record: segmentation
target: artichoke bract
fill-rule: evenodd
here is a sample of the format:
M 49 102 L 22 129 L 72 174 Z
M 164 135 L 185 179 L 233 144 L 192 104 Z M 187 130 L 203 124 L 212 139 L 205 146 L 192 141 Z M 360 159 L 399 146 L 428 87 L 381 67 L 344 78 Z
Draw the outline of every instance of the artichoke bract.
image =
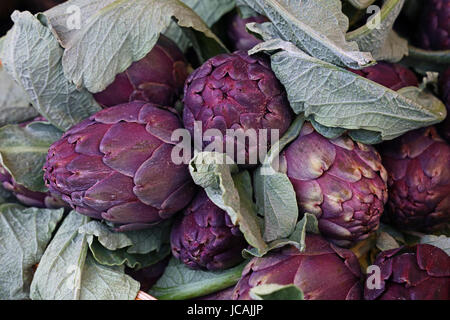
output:
M 49 192 L 40 192 L 32 191 L 28 189 L 22 185 L 18 184 L 15 180 L 4 167 L 0 166 L 0 182 L 5 190 L 9 191 L 22 203 L 27 206 L 33 207 L 44 208 L 60 208 L 68 206 L 61 198 Z
M 262 41 L 246 31 L 246 24 L 251 22 L 260 23 L 268 22 L 269 21 L 265 16 L 259 15 L 251 17 L 245 19 L 241 18 L 239 14 L 235 13 L 228 18 L 227 34 L 231 42 L 232 50 L 240 50 L 247 51 L 251 49 L 256 45 Z
M 380 148 L 384 164 L 388 173 L 389 197 L 387 214 L 385 215 L 389 222 L 402 229 L 409 229 L 419 231 L 430 231 L 444 228 L 450 221 L 450 147 L 437 133 L 435 127 L 429 127 L 410 132 L 395 140 L 387 142 Z
M 182 93 L 184 83 L 188 75 L 187 68 L 187 62 L 181 51 L 173 41 L 161 34 L 160 37 L 155 45 L 149 53 L 142 59 L 134 63 L 125 71 L 117 75 L 113 83 L 111 84 L 103 91 L 94 95 L 97 102 L 104 107 L 108 107 L 136 100 L 140 100 L 165 106 L 172 106 Z
M 235 288 L 232 296 L 234 300 L 251 300 L 250 290 L 256 286 L 268 284 L 288 285 L 293 284 L 299 287 L 303 291 L 305 300 L 361 300 L 363 290 L 361 280 L 362 276 L 359 263 L 354 253 L 347 249 L 339 248 L 328 242 L 319 235 L 307 234 L 305 251 L 301 252 L 295 247 L 284 247 L 277 252 L 273 252 L 261 258 L 253 258 L 245 268 L 239 281 Z
M 419 86 L 418 80 L 416 76 L 412 71 L 405 67 L 399 64 L 394 64 L 386 62 L 379 62 L 374 66 L 368 67 L 361 70 L 357 70 L 349 69 L 350 71 L 384 86 L 396 91 L 404 87 L 411 86 Z
M 341 246 L 348 246 L 357 241 L 363 240 L 378 229 L 380 220 L 387 198 L 387 173 L 381 162 L 380 156 L 373 147 L 354 142 L 348 137 L 342 137 L 331 140 L 324 137 L 315 131 L 310 123 L 305 123 L 298 138 L 291 143 L 281 154 L 281 163 L 286 165 L 286 172 L 295 190 L 300 213 L 307 212 L 313 214 L 318 218 L 319 228 L 322 234 L 328 239 Z
M 273 143 L 271 131 L 276 129 L 280 137 L 287 131 L 293 119 L 293 113 L 288 102 L 285 91 L 273 72 L 270 68 L 268 60 L 260 56 L 248 56 L 245 52 L 240 51 L 230 54 L 222 54 L 210 59 L 192 73 L 186 81 L 185 88 L 183 121 L 186 128 L 194 135 L 194 122 L 201 122 L 202 132 L 212 129 L 220 130 L 223 139 L 224 151 L 239 164 L 257 164 L 250 160 L 260 152 L 259 147 L 264 148 Z M 235 132 L 247 132 L 252 131 L 258 134 L 258 140 L 255 144 L 247 142 L 240 144 L 244 147 L 238 147 L 238 143 L 234 136 L 227 135 L 227 128 Z M 260 129 L 267 129 L 266 140 L 259 138 Z M 226 147 L 228 141 L 235 147 L 236 152 Z M 203 140 L 203 148 L 211 142 Z M 214 135 L 212 140 L 218 136 Z
M 443 101 L 446 105 L 447 111 L 447 118 L 438 126 L 440 133 L 441 134 L 443 138 L 447 140 L 447 142 L 450 142 L 450 68 L 448 68 L 440 77 L 439 83 L 440 85 L 440 93 Z
M 195 187 L 188 170 L 187 165 L 174 163 L 171 158 L 171 152 L 175 143 L 171 141 L 172 131 L 183 126 L 176 114 L 150 103 L 140 102 L 131 102 L 102 110 L 94 115 L 78 124 L 65 133 L 62 138 L 50 147 L 44 169 L 44 178 L 50 191 L 58 194 L 78 212 L 99 219 L 103 219 L 117 225 L 119 230 L 126 230 L 146 227 L 168 218 L 188 204 L 194 195 Z
M 183 216 L 177 221 L 176 221 L 171 233 L 171 243 L 173 255 L 189 267 L 193 269 L 221 270 L 232 267 L 240 263 L 243 259 L 241 252 L 247 245 L 243 235 L 240 231 L 238 227 L 233 225 L 227 213 L 218 207 L 210 200 L 205 192 L 201 191 L 185 211 Z
M 430 50 L 446 50 L 450 49 L 450 2 L 447 0 L 428 0 L 424 2 L 424 6 L 420 20 L 418 32 L 418 45 L 422 48 Z
M 372 287 L 371 281 L 366 281 L 364 293 L 364 299 L 369 300 L 450 300 L 450 257 L 442 250 L 429 244 L 420 244 L 413 247 L 402 247 L 395 249 L 382 252 L 377 257 L 374 264 L 380 268 L 381 281 L 381 285 L 379 289 Z

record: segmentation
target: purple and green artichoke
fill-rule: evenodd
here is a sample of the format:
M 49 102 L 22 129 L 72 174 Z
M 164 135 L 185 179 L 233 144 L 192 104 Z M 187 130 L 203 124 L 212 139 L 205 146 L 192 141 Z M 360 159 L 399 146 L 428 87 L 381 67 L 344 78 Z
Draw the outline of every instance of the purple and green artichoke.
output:
M 387 198 L 387 173 L 381 162 L 381 157 L 373 147 L 359 143 L 354 142 L 348 137 L 342 137 L 331 140 L 324 137 L 315 131 L 310 123 L 305 123 L 298 138 L 291 143 L 283 152 L 281 156 L 281 162 L 285 164 L 287 174 L 295 190 L 300 213 L 309 212 L 317 217 L 321 233 L 328 239 L 341 246 L 348 246 L 358 241 L 365 239 L 378 229 L 380 220 Z
M 424 6 L 419 24 L 418 33 L 418 44 L 421 48 L 429 50 L 450 50 L 450 1 L 446 0 L 427 0 L 422 2 L 424 2 Z
M 393 224 L 402 229 L 410 229 L 420 231 L 430 231 L 443 228 L 450 223 L 450 146 L 437 133 L 435 127 L 429 127 L 410 132 L 395 140 L 382 144 L 381 151 L 384 165 L 388 173 L 389 196 L 388 207 L 386 218 Z
M 161 34 L 159 39 L 151 51 L 142 59 L 134 63 L 125 71 L 117 75 L 113 83 L 111 84 L 103 91 L 94 95 L 97 102 L 104 107 L 109 107 L 120 104 L 138 100 L 154 103 L 163 106 L 169 106 L 173 107 L 176 101 L 182 93 L 184 83 L 188 74 L 187 67 L 187 63 L 181 51 L 173 41 Z
M 247 51 L 251 49 L 256 45 L 262 41 L 257 38 L 246 30 L 246 24 L 251 22 L 260 23 L 268 22 L 269 21 L 265 16 L 259 15 L 251 17 L 245 19 L 241 18 L 239 14 L 235 13 L 228 18 L 227 31 L 227 35 L 231 42 L 231 46 L 233 50 L 238 50 Z
M 189 267 L 193 269 L 220 270 L 230 268 L 238 264 L 243 261 L 242 250 L 248 246 L 245 239 L 238 226 L 233 225 L 227 213 L 218 207 L 210 200 L 205 192 L 201 191 L 185 211 L 178 221 L 176 221 L 171 233 L 171 245 L 173 255 Z
M 364 298 L 368 300 L 449 300 L 450 298 L 450 257 L 442 250 L 429 244 L 420 244 L 413 247 L 401 247 L 397 249 L 385 251 L 379 254 L 374 264 L 380 268 L 381 273 L 381 289 L 369 288 L 367 282 L 365 287 Z
M 446 106 L 447 110 L 447 118 L 438 126 L 440 133 L 441 134 L 443 138 L 447 140 L 447 142 L 450 142 L 450 68 L 449 68 L 442 74 L 441 74 L 439 82 L 440 86 L 440 92 L 442 99 Z
M 294 247 L 285 247 L 276 252 L 271 253 L 262 258 L 253 258 L 243 271 L 242 277 L 234 289 L 233 300 L 251 300 L 250 290 L 256 286 L 268 284 L 289 285 L 293 284 L 299 287 L 303 292 L 306 300 L 358 300 L 362 298 L 363 289 L 361 281 L 362 277 L 358 260 L 352 251 L 335 246 L 320 236 L 311 234 L 306 236 L 306 249 L 303 253 Z
M 396 91 L 404 87 L 413 86 L 418 86 L 418 80 L 416 76 L 412 71 L 405 67 L 399 64 L 394 64 L 386 62 L 379 62 L 374 66 L 368 67 L 361 70 L 356 70 L 350 69 L 350 71 L 370 80 Z
M 176 114 L 150 103 L 140 102 L 131 102 L 102 110 L 67 131 L 62 138 L 50 147 L 44 169 L 44 178 L 50 191 L 58 194 L 78 212 L 97 219 L 103 219 L 119 226 L 119 230 L 124 230 L 147 227 L 170 217 L 188 204 L 194 195 L 195 187 L 186 165 L 172 163 L 171 152 L 175 143 L 171 141 L 172 131 L 183 126 Z
M 68 206 L 61 198 L 49 192 L 40 192 L 32 191 L 28 189 L 22 185 L 18 184 L 14 179 L 4 167 L 0 166 L 0 182 L 4 189 L 11 192 L 20 202 L 27 206 L 33 207 L 44 208 L 60 208 Z
M 229 155 L 231 150 L 227 150 L 226 145 L 228 140 L 239 151 L 232 151 L 235 159 L 245 159 L 245 164 L 254 164 L 247 159 L 253 159 L 251 155 L 257 155 L 259 150 L 258 146 L 265 147 L 271 143 L 271 130 L 278 130 L 279 138 L 287 131 L 293 119 L 293 113 L 288 102 L 285 91 L 270 67 L 268 60 L 259 56 L 248 56 L 245 52 L 240 51 L 230 54 L 222 54 L 210 59 L 192 73 L 188 78 L 185 85 L 184 108 L 183 118 L 185 127 L 194 135 L 194 122 L 199 121 L 202 125 L 203 132 L 209 129 L 219 129 L 223 136 L 224 151 Z M 234 137 L 226 136 L 227 129 L 246 131 L 252 129 L 259 135 L 259 130 L 267 128 L 267 142 L 259 139 L 255 144 L 246 143 L 244 147 L 238 147 Z M 210 143 L 204 142 L 204 148 Z

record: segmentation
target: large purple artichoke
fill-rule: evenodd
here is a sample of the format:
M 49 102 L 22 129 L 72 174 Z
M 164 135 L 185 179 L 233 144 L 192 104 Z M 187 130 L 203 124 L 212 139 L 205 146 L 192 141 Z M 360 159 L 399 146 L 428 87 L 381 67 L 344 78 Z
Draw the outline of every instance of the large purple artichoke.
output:
M 103 91 L 94 95 L 98 103 L 104 107 L 109 107 L 131 101 L 140 100 L 165 106 L 173 106 L 177 98 L 181 95 L 184 83 L 187 77 L 187 63 L 181 51 L 173 41 L 162 35 L 161 36 L 151 51 L 142 59 L 134 63 L 124 72 L 117 75 L 115 81 L 111 84 Z
M 424 231 L 430 231 L 444 227 L 450 222 L 450 146 L 439 137 L 434 127 L 429 127 L 410 132 L 395 140 L 385 143 L 381 148 L 383 162 L 388 172 L 389 195 L 388 208 L 386 218 L 401 229 L 410 229 Z
M 61 208 L 69 205 L 60 199 L 61 198 L 49 192 L 38 192 L 32 191 L 21 185 L 17 183 L 14 179 L 4 167 L 0 166 L 0 182 L 4 189 L 13 193 L 16 198 L 22 203 L 27 206 L 33 207 L 44 208 Z
M 171 140 L 172 131 L 181 127 L 181 123 L 176 115 L 153 104 L 142 102 L 132 102 L 103 110 L 83 121 L 65 133 L 63 137 L 50 147 L 44 169 L 46 183 L 50 191 L 60 194 L 77 212 L 99 219 L 104 219 L 120 226 L 121 230 L 144 227 L 168 218 L 188 204 L 194 195 L 195 187 L 186 165 L 175 165 L 170 158 L 174 144 Z
M 384 62 L 379 62 L 374 66 L 368 67 L 361 70 L 356 70 L 350 69 L 350 71 L 384 86 L 396 91 L 404 87 L 411 86 L 418 86 L 418 80 L 416 76 L 412 71 L 405 67 L 399 64 L 395 64 Z
M 262 41 L 260 40 L 246 30 L 246 24 L 251 22 L 262 23 L 270 21 L 264 16 L 260 15 L 250 17 L 245 19 L 241 18 L 239 14 L 235 13 L 228 18 L 227 29 L 227 34 L 231 42 L 232 50 L 240 50 L 247 51 L 251 49 L 256 45 Z
M 194 135 L 194 121 L 201 121 L 203 133 L 209 129 L 219 129 L 224 137 L 224 151 L 228 154 L 233 151 L 234 159 L 245 158 L 245 164 L 257 164 L 247 160 L 258 154 L 258 144 L 265 148 L 267 143 L 260 139 L 255 145 L 246 142 L 245 148 L 237 147 L 238 151 L 229 150 L 225 147 L 226 141 L 235 142 L 234 138 L 226 135 L 226 129 L 247 131 L 253 129 L 258 134 L 260 129 L 267 129 L 268 135 L 267 141 L 270 146 L 271 130 L 278 130 L 280 138 L 287 131 L 293 118 L 293 114 L 286 97 L 286 92 L 270 68 L 267 60 L 261 57 L 249 56 L 244 52 L 239 51 L 231 54 L 222 54 L 210 59 L 190 75 L 186 82 L 184 101 L 185 105 L 183 119 L 186 128 Z M 205 146 L 210 142 L 205 142 Z
M 306 235 L 306 249 L 303 253 L 294 247 L 286 247 L 276 252 L 271 253 L 261 258 L 253 258 L 243 271 L 242 277 L 236 286 L 233 295 L 234 300 L 250 300 L 250 290 L 254 287 L 266 284 L 273 284 L 286 285 L 293 284 L 297 286 L 303 291 L 305 299 L 310 300 L 358 300 L 362 298 L 362 289 L 360 265 L 355 255 L 349 250 L 337 247 L 317 235 Z
M 208 197 L 204 191 L 201 191 L 185 211 L 183 216 L 176 222 L 172 230 L 171 237 L 172 252 L 175 257 L 191 268 L 196 269 L 218 270 L 225 269 L 232 267 L 243 261 L 241 252 L 247 245 L 243 235 L 240 231 L 238 227 L 233 225 L 227 213 L 215 205 Z
M 450 300 L 450 257 L 442 250 L 429 244 L 420 244 L 413 247 L 403 247 L 396 249 L 385 251 L 379 254 L 374 264 L 380 268 L 381 274 L 381 289 L 369 288 L 367 282 L 364 294 L 365 299 L 370 300 L 380 299 L 381 300 Z
M 380 155 L 370 146 L 353 142 L 350 138 L 342 137 L 332 140 L 327 139 L 315 131 L 310 123 L 306 123 L 302 129 L 299 137 L 290 144 L 282 153 L 281 160 L 286 166 L 287 173 L 296 193 L 298 205 L 301 213 L 307 212 L 313 214 L 318 218 L 320 231 L 325 237 L 341 246 L 347 246 L 355 242 L 366 238 L 378 229 L 380 218 L 387 200 L 387 173 L 382 165 Z
M 424 6 L 420 20 L 418 32 L 418 45 L 423 48 L 430 50 L 450 50 L 450 1 L 446 0 L 424 0 Z
M 450 142 L 450 68 L 448 68 L 445 72 L 441 74 L 439 82 L 440 84 L 440 91 L 443 102 L 446 104 L 447 112 L 447 117 L 445 121 L 441 123 L 438 127 L 443 138 L 447 140 L 447 142 Z

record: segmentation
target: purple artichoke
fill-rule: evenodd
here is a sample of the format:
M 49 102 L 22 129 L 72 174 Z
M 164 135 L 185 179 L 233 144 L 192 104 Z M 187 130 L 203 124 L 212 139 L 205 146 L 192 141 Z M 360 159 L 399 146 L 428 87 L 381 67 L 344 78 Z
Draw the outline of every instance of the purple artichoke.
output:
M 258 146 L 265 147 L 271 143 L 271 130 L 277 130 L 280 138 L 287 131 L 293 118 L 293 114 L 286 97 L 286 92 L 270 68 L 268 61 L 261 57 L 249 56 L 244 52 L 239 51 L 231 54 L 222 54 L 210 59 L 190 75 L 186 82 L 184 101 L 185 105 L 183 119 L 186 128 L 194 135 L 194 121 L 201 121 L 203 133 L 209 129 L 219 129 L 224 137 L 224 150 L 228 154 L 233 151 L 234 159 L 245 159 L 245 164 L 256 164 L 247 160 L 258 154 Z M 234 138 L 226 134 L 227 129 L 247 131 L 253 129 L 258 135 L 260 129 L 268 129 L 267 142 L 259 139 L 255 144 L 246 143 L 244 148 L 238 147 Z M 238 151 L 227 150 L 226 145 L 228 139 Z M 210 142 L 205 142 L 205 146 Z
M 298 138 L 291 143 L 282 153 L 281 160 L 286 166 L 287 173 L 296 193 L 298 205 L 301 213 L 308 212 L 318 217 L 320 231 L 324 236 L 338 245 L 345 246 L 364 239 L 378 229 L 380 217 L 384 210 L 384 205 L 387 200 L 387 173 L 382 165 L 380 155 L 370 146 L 353 142 L 350 138 L 342 137 L 332 140 L 327 139 L 317 133 L 309 123 L 305 123 Z
M 306 235 L 306 249 L 303 253 L 294 247 L 286 247 L 276 252 L 271 253 L 262 258 L 253 258 L 244 270 L 242 277 L 236 286 L 233 295 L 233 300 L 250 300 L 250 289 L 260 285 L 269 284 L 289 285 L 293 284 L 299 287 L 303 292 L 306 300 L 358 300 L 362 298 L 362 290 L 360 265 L 355 255 L 349 250 L 337 247 L 330 243 L 320 236 L 316 235 Z
M 146 227 L 168 218 L 188 204 L 194 195 L 195 187 L 186 165 L 177 165 L 172 162 L 170 154 L 175 144 L 170 140 L 172 131 L 182 127 L 176 114 L 150 103 L 140 102 L 132 102 L 103 110 L 83 121 L 65 133 L 62 138 L 51 146 L 47 158 L 44 177 L 49 190 L 58 194 L 78 212 L 99 219 L 104 219 L 118 225 L 123 225 L 118 229 L 123 230 Z
M 0 181 L 4 189 L 13 193 L 16 198 L 22 203 L 27 206 L 33 207 L 44 208 L 60 208 L 68 206 L 61 198 L 49 192 L 38 192 L 32 191 L 17 183 L 14 179 L 4 167 L 0 166 Z
M 447 117 L 445 121 L 439 125 L 439 129 L 441 134 L 443 138 L 447 140 L 447 142 L 450 142 L 450 68 L 449 68 L 441 75 L 440 80 L 440 91 L 443 101 L 446 105 L 447 109 Z
M 251 49 L 256 45 L 262 41 L 246 31 L 246 24 L 251 22 L 262 23 L 270 21 L 264 16 L 260 15 L 254 17 L 250 17 L 245 19 L 241 18 L 239 14 L 235 13 L 228 18 L 227 27 L 227 35 L 231 41 L 231 45 L 233 50 L 238 50 L 247 51 Z
M 388 173 L 389 195 L 388 208 L 386 217 L 392 223 L 402 229 L 410 229 L 422 231 L 430 231 L 444 227 L 450 222 L 450 146 L 439 137 L 434 127 L 429 127 L 410 132 L 395 140 L 383 144 L 381 151 L 383 162 Z
M 148 292 L 150 289 L 158 280 L 163 274 L 169 262 L 170 256 L 153 265 L 137 270 L 132 269 L 128 268 L 125 269 L 125 273 L 131 276 L 132 278 L 140 283 L 140 291 Z
M 247 245 L 243 235 L 240 231 L 238 227 L 233 225 L 227 213 L 215 205 L 208 197 L 204 191 L 201 191 L 195 198 L 189 207 L 185 210 L 184 214 L 175 224 L 172 230 L 171 237 L 172 254 L 189 267 L 193 269 L 197 269 L 218 270 L 230 268 L 238 264 L 243 260 L 241 252 Z
M 103 91 L 94 95 L 98 103 L 104 107 L 108 107 L 137 100 L 140 100 L 165 106 L 173 106 L 175 102 L 182 92 L 183 86 L 188 74 L 187 71 L 187 63 L 181 51 L 173 41 L 162 35 L 161 36 L 151 51 L 142 59 L 134 63 L 124 72 L 117 75 L 115 81 Z
M 393 64 L 385 62 L 379 62 L 377 65 L 365 68 L 361 70 L 356 70 L 350 69 L 350 71 L 384 86 L 396 91 L 404 87 L 411 86 L 418 86 L 418 80 L 416 76 L 412 71 L 405 67 L 399 64 Z
M 446 0 L 428 0 L 424 2 L 424 8 L 423 8 L 418 31 L 418 44 L 421 48 L 429 50 L 450 50 L 450 1 Z
M 403 247 L 396 249 L 385 251 L 379 254 L 374 264 L 380 268 L 381 272 L 381 289 L 369 289 L 367 282 L 364 294 L 365 299 L 370 300 L 380 299 L 381 300 L 450 300 L 450 257 L 442 250 L 429 244 L 420 244 L 413 247 Z

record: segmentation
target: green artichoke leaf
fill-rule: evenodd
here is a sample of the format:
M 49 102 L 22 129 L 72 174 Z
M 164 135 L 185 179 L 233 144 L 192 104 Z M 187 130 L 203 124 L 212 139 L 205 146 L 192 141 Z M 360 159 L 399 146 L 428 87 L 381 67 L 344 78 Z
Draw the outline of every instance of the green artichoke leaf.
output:
M 191 175 L 195 183 L 204 188 L 209 198 L 219 207 L 228 213 L 233 224 L 238 225 L 248 243 L 252 246 L 259 252 L 266 252 L 267 246 L 263 238 L 261 228 L 261 224 L 257 215 L 256 206 L 253 202 L 253 189 L 251 183 L 251 177 L 247 171 L 239 172 L 237 166 L 227 155 L 214 152 L 202 152 L 196 154 L 190 163 L 189 167 Z
M 22 122 L 38 116 L 40 114 L 33 107 L 28 99 L 26 92 L 11 78 L 0 64 L 0 127 L 8 124 L 12 124 Z
M 148 229 L 123 232 L 115 232 L 111 230 L 104 224 L 98 221 L 92 221 L 80 227 L 79 232 L 88 236 L 87 239 L 91 253 L 98 263 L 109 266 L 118 266 L 125 265 L 131 268 L 138 269 L 150 266 L 162 260 L 170 254 L 170 241 L 169 237 L 170 233 L 171 221 L 165 221 L 158 225 Z
M 250 293 L 250 297 L 254 300 L 304 300 L 304 295 L 302 290 L 297 286 L 293 284 L 288 285 L 270 284 L 264 284 L 251 288 Z
M 242 272 L 248 261 L 244 262 L 237 266 L 223 271 L 213 271 L 193 270 L 189 268 L 177 259 L 172 258 L 166 268 L 164 273 L 161 277 L 148 293 L 161 300 L 176 300 L 191 299 L 207 295 L 230 287 L 236 284 L 241 277 Z
M 438 72 L 442 72 L 446 70 L 450 64 L 450 50 L 441 50 L 433 51 L 417 48 L 409 44 L 409 53 L 407 57 L 402 60 L 402 64 L 404 64 L 415 69 L 419 73 L 424 75 L 430 71 Z
M 286 246 L 291 245 L 296 247 L 299 251 L 303 252 L 306 248 L 306 233 L 310 233 L 319 234 L 318 221 L 316 217 L 312 214 L 308 213 L 304 213 L 303 217 L 296 225 L 293 232 L 288 238 L 276 240 L 269 243 L 267 248 L 265 252 L 259 252 L 253 248 L 244 250 L 244 257 L 248 258 L 253 257 L 262 257 L 269 252 L 280 248 Z
M 20 300 L 29 299 L 30 286 L 33 276 L 33 268 L 40 260 L 47 246 L 58 223 L 63 217 L 64 209 L 53 210 L 49 209 L 28 208 L 15 204 L 2 204 L 0 207 L 0 237 L 1 241 L 0 250 L 0 293 L 0 300 Z
M 345 39 L 345 35 L 349 27 L 349 21 L 342 11 L 342 3 L 338 0 L 312 0 L 308 1 L 294 0 L 237 0 L 238 5 L 247 5 L 259 13 L 268 17 L 272 23 L 273 28 L 276 32 L 276 38 L 289 41 L 302 50 L 312 56 L 335 65 L 357 69 L 367 67 L 375 62 L 373 58 L 369 52 L 360 52 L 357 42 L 350 42 Z
M 12 16 L 15 25 L 7 34 L 0 57 L 5 69 L 27 94 L 29 99 L 37 111 L 56 127 L 64 131 L 101 109 L 87 90 L 79 90 L 65 78 L 61 62 L 63 50 L 59 45 L 49 28 L 29 12 L 21 12 L 15 11 Z
M 307 118 L 315 121 L 323 126 L 351 130 L 365 130 L 380 134 L 382 140 L 391 140 L 409 131 L 439 123 L 445 119 L 446 113 L 445 105 L 437 103 L 422 105 L 399 93 L 357 75 L 351 72 L 314 58 L 306 54 L 291 43 L 277 39 L 267 40 L 271 30 L 263 24 L 258 27 L 255 23 L 246 25 L 249 29 L 262 35 L 267 41 L 256 46 L 249 52 L 253 54 L 260 51 L 275 52 L 271 56 L 272 68 L 280 81 L 285 86 L 291 106 L 297 114 L 304 113 Z
M 51 27 L 56 34 L 61 44 L 65 49 L 62 61 L 65 76 L 79 88 L 85 88 L 94 94 L 103 90 L 114 81 L 116 75 L 126 70 L 132 63 L 145 57 L 151 50 L 158 40 L 160 33 L 164 32 L 174 19 L 180 27 L 193 29 L 198 42 L 213 45 L 216 49 L 220 47 L 222 52 L 226 52 L 226 48 L 196 13 L 185 4 L 178 0 L 118 0 L 111 2 L 100 0 L 73 0 L 44 13 Z M 82 16 L 86 15 L 85 20 L 77 24 L 80 28 L 67 32 L 67 20 L 62 17 L 67 17 L 67 9 L 74 5 L 79 8 L 79 12 L 71 14 Z M 202 38 L 209 38 L 214 41 L 210 42 Z
M 234 9 L 235 5 L 235 0 L 180 0 L 188 6 L 200 16 L 208 27 L 211 28 L 215 23 L 219 21 L 222 16 Z M 183 32 L 176 22 L 171 22 L 164 34 L 174 41 L 184 51 L 192 44 Z
M 447 253 L 450 257 L 450 238 L 445 235 L 438 235 L 440 236 L 434 235 L 423 235 L 420 239 L 420 243 L 423 244 L 427 244 L 432 245 L 441 249 Z
M 34 122 L 25 126 L 15 125 L 6 125 L 0 129 L 0 163 L 12 176 L 18 183 L 33 191 L 45 192 L 47 190 L 44 184 L 43 173 L 43 167 L 50 145 L 61 137 L 62 132 L 52 125 L 46 122 Z
M 348 2 L 356 8 L 361 10 L 364 9 L 368 8 L 369 6 L 373 4 L 376 0 L 345 0 Z
M 408 44 L 407 40 L 400 37 L 393 30 L 393 26 L 404 5 L 405 0 L 386 0 L 383 5 L 380 11 L 375 14 L 361 27 L 351 32 L 347 33 L 346 38 L 349 41 L 357 41 L 360 50 L 370 52 L 375 60 L 385 60 L 393 62 L 399 62 L 404 56 L 408 54 Z M 378 27 L 374 27 L 376 23 Z
M 79 232 L 79 228 L 89 222 L 90 218 L 72 211 L 65 219 L 45 251 L 34 276 L 31 286 L 31 299 L 36 300 L 134 300 L 140 288 L 140 284 L 124 273 L 124 266 L 111 267 L 99 264 L 89 252 L 88 247 L 87 235 Z
M 254 183 L 256 204 L 260 215 L 264 216 L 264 240 L 268 242 L 288 237 L 293 231 L 298 219 L 298 209 L 295 191 L 290 181 L 285 172 L 282 172 L 273 166 L 280 167 L 279 157 L 282 150 L 292 141 L 298 136 L 303 125 L 304 121 L 303 115 L 299 115 L 282 138 L 274 144 L 260 167 L 254 172 L 253 179 Z

